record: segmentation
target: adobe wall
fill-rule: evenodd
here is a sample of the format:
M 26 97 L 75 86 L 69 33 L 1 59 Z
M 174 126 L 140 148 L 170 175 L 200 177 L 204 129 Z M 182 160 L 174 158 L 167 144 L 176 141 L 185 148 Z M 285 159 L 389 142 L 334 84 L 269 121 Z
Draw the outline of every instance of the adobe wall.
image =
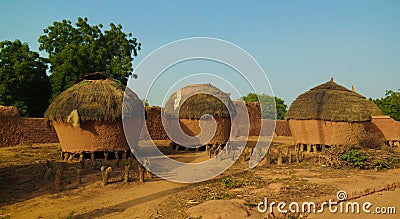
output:
M 372 124 L 376 126 L 383 134 L 386 140 L 389 141 L 399 141 L 400 139 L 400 122 L 393 119 L 388 116 L 381 116 L 377 117 L 372 117 Z
M 53 127 L 46 125 L 43 118 L 22 118 L 19 113 L 16 107 L 8 107 L 0 106 L 0 147 L 4 147 L 17 145 L 21 144 L 25 142 L 34 143 L 57 143 L 58 139 L 55 131 Z
M 246 131 L 248 130 L 248 136 L 257 136 L 260 134 L 261 126 L 262 122 L 261 121 L 260 108 L 259 103 L 253 102 L 246 102 L 238 101 L 232 101 L 235 108 L 237 112 L 235 117 L 233 119 L 234 124 L 235 122 L 236 129 L 232 131 L 234 136 L 245 136 L 247 135 Z M 246 115 L 247 115 L 248 112 L 248 120 L 245 118 L 240 118 Z M 243 122 L 243 121 L 247 121 L 249 122 L 249 126 Z M 245 106 L 246 108 L 243 107 Z M 246 111 L 247 108 L 247 113 Z
M 163 108 L 156 106 L 150 106 L 145 108 L 146 116 L 146 125 L 151 138 L 151 139 L 156 140 L 168 140 L 169 138 L 165 131 L 161 118 L 161 109 Z M 143 132 L 141 135 L 143 136 Z
M 19 113 L 16 107 L 6 107 L 0 106 L 0 147 L 4 147 L 16 145 L 20 144 L 22 141 L 23 133 L 21 129 L 21 122 Z
M 56 132 L 52 124 L 47 125 L 44 120 L 43 118 L 21 118 L 21 122 L 23 135 L 23 141 L 25 142 L 36 143 L 55 143 L 59 142 Z
M 290 129 L 289 122 L 285 120 L 276 120 L 275 131 L 276 135 L 279 136 L 292 136 Z

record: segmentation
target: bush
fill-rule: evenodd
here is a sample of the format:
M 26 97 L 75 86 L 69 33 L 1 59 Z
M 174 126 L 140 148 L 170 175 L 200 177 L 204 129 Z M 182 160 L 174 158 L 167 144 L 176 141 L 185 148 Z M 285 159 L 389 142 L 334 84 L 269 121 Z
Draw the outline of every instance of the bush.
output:
M 367 156 L 361 154 L 359 151 L 355 150 L 350 150 L 343 154 L 339 158 L 350 163 L 354 166 L 359 167 L 361 170 L 364 166 L 364 161 L 368 160 L 367 159 Z
M 228 177 L 226 177 L 222 179 L 222 183 L 225 189 L 226 188 L 234 188 L 236 185 L 235 181 Z

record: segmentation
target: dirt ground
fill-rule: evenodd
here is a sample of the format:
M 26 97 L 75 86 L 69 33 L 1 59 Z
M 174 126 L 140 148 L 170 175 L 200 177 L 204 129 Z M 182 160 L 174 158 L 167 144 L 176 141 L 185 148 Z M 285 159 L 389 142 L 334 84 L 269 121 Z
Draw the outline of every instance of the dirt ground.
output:
M 400 169 L 393 169 L 377 171 L 371 170 L 360 170 L 355 168 L 335 169 L 317 164 L 307 157 L 301 163 L 267 164 L 248 170 L 248 163 L 240 159 L 229 169 L 219 176 L 205 182 L 190 184 L 173 183 L 156 177 L 147 180 L 143 183 L 139 183 L 136 175 L 132 174 L 131 182 L 124 184 L 120 179 L 120 175 L 123 170 L 123 164 L 112 172 L 112 182 L 106 186 L 101 185 L 100 171 L 95 168 L 91 169 L 84 169 L 82 173 L 82 184 L 77 183 L 76 170 L 80 168 L 80 162 L 61 162 L 64 169 L 60 188 L 56 189 L 54 183 L 54 174 L 44 179 L 43 174 L 46 169 L 46 160 L 51 159 L 58 160 L 60 155 L 60 146 L 56 144 L 44 144 L 42 145 L 24 145 L 4 148 L 0 148 L 0 218 L 189 218 L 187 211 L 191 207 L 215 200 L 240 200 L 250 218 L 286 218 L 335 218 L 339 217 L 348 218 L 398 218 L 400 213 L 392 214 L 333 214 L 326 211 L 322 214 L 295 213 L 280 214 L 275 207 L 273 214 L 267 212 L 262 214 L 257 209 L 257 204 L 268 197 L 268 203 L 275 202 L 299 202 L 312 201 L 318 203 L 331 199 L 335 200 L 337 192 L 342 190 L 348 193 L 348 201 L 357 201 L 361 203 L 368 201 L 372 203 L 371 211 L 377 207 L 394 207 L 400 212 Z M 184 162 L 200 162 L 208 159 L 208 154 L 204 151 L 195 152 L 191 151 L 170 155 L 174 159 Z M 292 139 L 287 137 L 276 137 L 271 147 L 293 144 Z M 209 212 L 218 213 L 218 209 L 210 208 Z M 197 215 L 192 218 L 201 218 L 202 215 Z

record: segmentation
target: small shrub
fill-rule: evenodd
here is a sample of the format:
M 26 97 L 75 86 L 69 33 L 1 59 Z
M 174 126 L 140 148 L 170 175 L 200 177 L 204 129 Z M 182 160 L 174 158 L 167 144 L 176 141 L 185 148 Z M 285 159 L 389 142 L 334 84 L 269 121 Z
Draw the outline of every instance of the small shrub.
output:
M 377 170 L 389 169 L 391 167 L 388 162 L 387 162 L 383 160 L 377 160 L 373 162 L 373 166 L 374 170 L 379 171 Z
M 367 159 L 367 157 L 361 154 L 359 151 L 355 150 L 350 150 L 343 154 L 339 158 L 350 163 L 354 166 L 359 167 L 360 169 L 364 167 L 364 161 L 368 160 Z
M 226 177 L 222 179 L 222 183 L 225 189 L 226 188 L 234 188 L 236 185 L 235 181 L 228 177 Z

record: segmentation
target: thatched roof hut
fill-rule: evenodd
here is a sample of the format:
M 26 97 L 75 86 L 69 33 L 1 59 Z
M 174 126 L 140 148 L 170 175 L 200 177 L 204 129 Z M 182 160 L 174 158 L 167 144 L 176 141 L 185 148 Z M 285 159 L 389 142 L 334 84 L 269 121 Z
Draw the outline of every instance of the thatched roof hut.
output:
M 384 115 L 380 109 L 372 102 L 354 91 L 349 90 L 342 86 L 337 84 L 332 79 L 326 83 L 317 86 L 302 94 L 292 103 L 286 115 L 286 119 L 289 120 L 289 126 L 295 141 L 298 144 L 344 145 L 352 145 L 375 146 L 373 145 L 365 145 L 366 140 L 370 144 L 376 144 L 372 142 L 380 142 L 379 140 L 382 136 L 377 136 L 376 132 L 371 133 L 369 126 L 372 116 Z
M 70 152 L 90 152 L 103 151 L 107 152 L 124 151 L 128 151 L 129 149 L 124 133 L 121 119 L 125 87 L 117 81 L 112 79 L 104 73 L 93 73 L 82 76 L 76 81 L 74 85 L 67 89 L 55 98 L 45 112 L 45 119 L 52 122 L 55 128 L 61 144 L 63 151 Z M 133 102 L 141 101 L 132 91 L 128 92 L 128 100 Z M 134 119 L 134 113 L 130 113 L 131 117 Z M 129 103 L 124 102 L 129 108 Z
M 202 116 L 207 114 L 213 116 L 217 124 L 215 135 L 207 144 L 224 144 L 229 140 L 231 124 L 230 116 L 235 117 L 236 112 L 232 102 L 230 99 L 230 94 L 222 91 L 210 84 L 192 84 L 180 89 L 169 98 L 165 105 L 164 114 L 166 119 L 168 129 L 172 131 L 175 130 L 174 125 L 169 122 L 175 119 L 179 118 L 180 128 L 189 136 L 195 137 L 199 135 L 201 130 L 199 121 Z M 207 132 L 211 130 L 206 128 L 212 126 L 212 120 L 208 119 L 203 119 L 205 129 L 202 131 Z M 193 141 L 188 145 L 197 145 L 201 140 L 197 141 Z

